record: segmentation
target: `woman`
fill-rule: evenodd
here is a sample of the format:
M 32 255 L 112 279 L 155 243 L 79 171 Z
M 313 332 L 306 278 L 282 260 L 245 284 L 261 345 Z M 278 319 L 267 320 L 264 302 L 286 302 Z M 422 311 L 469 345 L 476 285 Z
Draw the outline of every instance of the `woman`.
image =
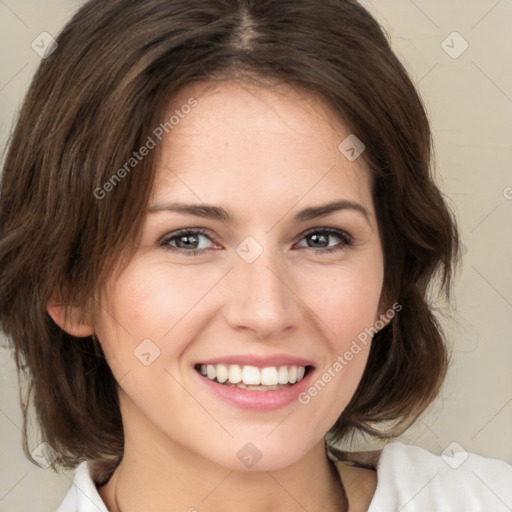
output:
M 217 510 L 503 510 L 512 503 L 509 487 L 512 469 L 507 463 L 472 455 L 455 469 L 422 449 L 391 442 L 381 453 L 345 454 L 334 445 L 355 432 L 392 439 L 412 424 L 438 394 L 448 364 L 444 336 L 429 305 L 427 292 L 437 283 L 448 297 L 459 245 L 456 224 L 430 174 L 430 129 L 421 100 L 375 20 L 356 1 L 240 1 L 99 0 L 87 2 L 57 38 L 57 47 L 41 64 L 23 106 L 5 163 L 0 202 L 1 326 L 12 341 L 20 371 L 27 367 L 33 383 L 33 398 L 45 444 L 41 457 L 54 467 L 77 468 L 75 482 L 58 511 Z M 473 485 L 474 474 L 492 475 L 494 495 Z

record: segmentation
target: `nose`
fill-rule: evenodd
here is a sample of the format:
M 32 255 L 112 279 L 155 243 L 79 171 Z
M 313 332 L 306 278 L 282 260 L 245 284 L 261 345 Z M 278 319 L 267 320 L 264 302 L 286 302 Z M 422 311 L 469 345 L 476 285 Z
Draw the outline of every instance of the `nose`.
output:
M 294 291 L 293 276 L 288 265 L 280 264 L 278 256 L 272 257 L 269 252 L 264 251 L 254 262 L 248 263 L 241 258 L 236 259 L 234 271 L 230 272 L 229 280 L 226 284 L 228 298 L 225 307 L 225 314 L 227 321 L 232 328 L 238 331 L 249 331 L 260 339 L 278 339 L 288 335 L 299 326 L 302 320 L 301 301 Z

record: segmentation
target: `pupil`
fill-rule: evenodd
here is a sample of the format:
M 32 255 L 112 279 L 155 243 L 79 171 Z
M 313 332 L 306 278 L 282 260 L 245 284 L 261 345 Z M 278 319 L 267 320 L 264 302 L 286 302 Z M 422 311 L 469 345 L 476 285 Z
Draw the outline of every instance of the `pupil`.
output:
M 326 235 L 323 235 L 313 234 L 309 236 L 313 239 L 314 243 L 319 243 L 318 240 L 320 238 L 324 239 L 324 241 L 325 243 Z M 321 241 L 320 243 L 322 243 Z
M 193 238 L 197 239 L 197 236 L 195 235 L 182 235 L 182 236 L 178 238 L 178 242 L 180 242 L 183 240 L 188 239 L 186 240 L 195 239 Z M 190 247 L 191 243 L 187 243 L 186 245 L 185 243 L 185 247 Z M 193 241 L 192 240 L 192 244 L 197 243 L 197 240 Z M 178 244 L 179 246 L 179 243 Z

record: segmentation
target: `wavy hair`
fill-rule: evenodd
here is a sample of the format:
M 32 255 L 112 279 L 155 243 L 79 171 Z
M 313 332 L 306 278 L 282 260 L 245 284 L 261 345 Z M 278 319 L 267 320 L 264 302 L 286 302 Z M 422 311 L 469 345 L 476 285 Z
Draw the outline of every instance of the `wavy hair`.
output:
M 153 151 L 109 193 L 108 200 L 99 200 L 94 192 L 146 142 L 177 91 L 191 82 L 222 79 L 276 81 L 295 85 L 322 97 L 366 147 L 363 157 L 373 174 L 372 194 L 384 251 L 383 297 L 387 306 L 397 301 L 403 308 L 390 323 L 374 335 L 367 366 L 354 396 L 330 432 L 336 441 L 357 430 L 378 437 L 393 437 L 409 426 L 437 396 L 446 371 L 448 358 L 445 338 L 428 295 L 435 288 L 449 298 L 459 251 L 459 237 L 454 216 L 435 183 L 432 168 L 433 145 L 428 119 L 420 96 L 377 21 L 356 0 L 90 0 L 82 6 L 59 34 L 55 51 L 40 63 L 22 107 L 7 150 L 1 183 L 0 210 L 0 324 L 14 350 L 18 373 L 29 385 L 22 397 L 25 454 L 31 458 L 26 441 L 27 416 L 31 398 L 43 437 L 60 455 L 51 467 L 73 468 L 87 458 L 107 478 L 123 456 L 123 428 L 115 380 L 100 347 L 93 338 L 75 338 L 57 327 L 45 308 L 52 296 L 82 308 L 84 317 L 93 317 L 95 299 L 121 255 L 127 263 L 140 240 L 143 217 L 154 181 L 159 149 Z

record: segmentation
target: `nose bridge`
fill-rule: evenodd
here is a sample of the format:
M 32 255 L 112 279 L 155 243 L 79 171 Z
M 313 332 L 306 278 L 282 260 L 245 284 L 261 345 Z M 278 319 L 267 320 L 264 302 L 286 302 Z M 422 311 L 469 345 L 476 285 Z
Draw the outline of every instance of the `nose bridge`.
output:
M 266 238 L 267 243 L 266 247 L 249 237 L 238 246 L 235 261 L 235 270 L 232 274 L 229 286 L 227 310 L 227 319 L 233 328 L 247 328 L 256 332 L 260 338 L 279 337 L 284 330 L 288 331 L 292 326 L 296 326 L 300 323 L 301 314 L 297 299 L 293 292 L 293 276 L 282 263 L 283 255 L 268 246 L 269 237 Z

